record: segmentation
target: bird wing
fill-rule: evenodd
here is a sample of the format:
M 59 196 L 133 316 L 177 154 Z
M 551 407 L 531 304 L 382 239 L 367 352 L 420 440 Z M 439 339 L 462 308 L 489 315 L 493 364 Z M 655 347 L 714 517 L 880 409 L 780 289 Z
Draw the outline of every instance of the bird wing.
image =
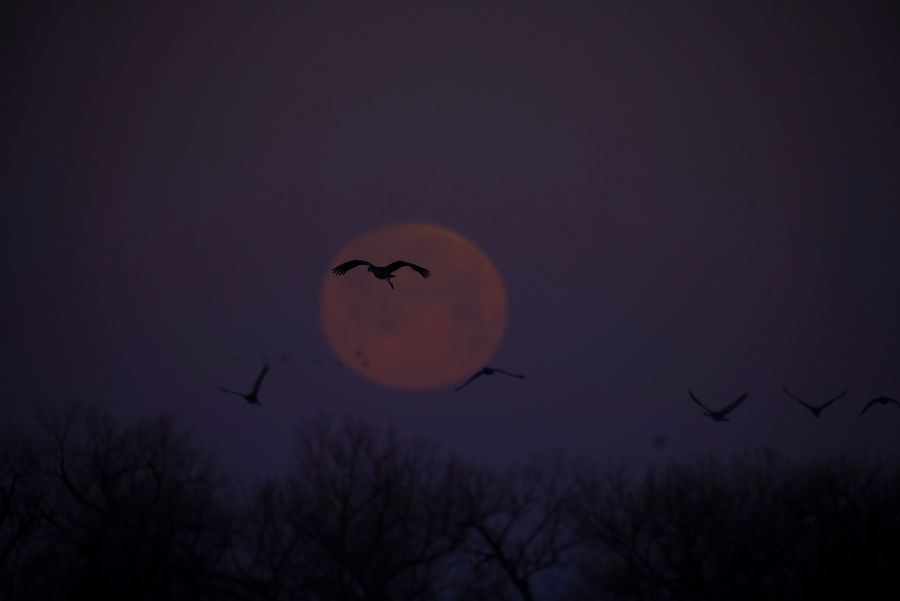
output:
M 423 267 L 402 260 L 398 260 L 391 263 L 384 268 L 390 273 L 391 273 L 403 267 L 409 267 L 416 271 L 424 278 L 429 278 L 431 274 L 429 270 Z
M 845 390 L 840 394 L 832 398 L 827 401 L 821 406 L 821 410 L 843 397 L 849 392 L 849 388 L 845 388 Z
M 348 271 L 358 266 L 362 265 L 366 265 L 373 266 L 373 264 L 367 261 L 363 260 L 354 259 L 341 264 L 333 268 L 332 271 L 335 275 L 344 275 Z
M 473 375 L 465 382 L 459 386 L 453 389 L 454 391 L 458 391 L 465 387 L 474 380 L 485 373 L 483 369 L 477 372 Z
M 689 394 L 692 400 L 700 406 L 706 411 L 710 413 L 712 413 L 712 411 L 701 402 L 694 394 L 690 388 L 689 390 Z
M 269 364 L 264 364 L 260 372 L 255 381 L 251 394 L 255 395 L 258 391 L 264 378 L 269 370 Z
M 808 409 L 812 410 L 815 408 L 809 404 L 796 396 L 789 391 L 786 386 L 783 386 L 782 389 L 784 393 Z
M 219 390 L 228 393 L 244 398 L 245 396 L 244 394 L 233 390 L 227 389 L 223 387 L 219 387 Z
M 497 368 L 493 368 L 495 372 L 501 373 L 509 376 L 514 377 L 521 379 L 525 379 L 525 375 L 515 374 L 502 369 Z
M 883 398 L 886 398 L 886 403 L 892 403 L 896 405 L 900 406 L 900 401 L 899 403 L 896 399 L 885 397 Z
M 864 407 L 861 411 L 859 415 L 863 415 L 870 407 L 879 402 L 878 398 L 869 401 Z
M 720 412 L 724 415 L 729 413 L 742 403 L 749 395 L 749 393 L 744 393 L 730 404 L 723 408 Z

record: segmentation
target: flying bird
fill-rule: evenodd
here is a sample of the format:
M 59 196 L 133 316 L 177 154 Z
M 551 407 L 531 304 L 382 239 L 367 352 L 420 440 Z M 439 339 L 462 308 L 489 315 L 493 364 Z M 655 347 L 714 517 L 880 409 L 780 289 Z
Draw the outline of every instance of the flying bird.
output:
M 261 386 L 263 380 L 269 370 L 269 365 L 265 363 L 256 379 L 251 392 L 245 394 L 232 390 L 221 387 L 218 387 L 221 391 L 242 397 L 250 404 L 261 405 L 258 398 L 258 392 Z
M 783 386 L 782 389 L 785 394 L 799 403 L 811 411 L 812 415 L 819 419 L 822 411 L 836 401 L 843 397 L 849 392 L 848 388 L 838 395 L 830 399 L 821 405 L 815 406 L 808 403 L 799 398 L 790 392 L 786 386 Z
M 409 267 L 417 272 L 424 278 L 429 278 L 431 273 L 428 269 L 402 260 L 395 261 L 385 266 L 376 266 L 367 261 L 355 259 L 341 264 L 333 268 L 332 271 L 335 275 L 342 276 L 348 271 L 360 265 L 368 265 L 367 271 L 372 273 L 378 279 L 386 280 L 392 289 L 395 288 L 390 279 L 394 278 L 393 272 L 403 267 Z
M 887 405 L 892 403 L 900 407 L 900 403 L 896 400 L 892 398 L 884 396 L 880 396 L 876 398 L 869 401 L 862 410 L 859 415 L 863 414 L 871 407 L 876 404 Z
M 520 374 L 515 374 L 498 368 L 488 367 L 484 367 L 473 375 L 465 382 L 452 390 L 459 391 L 477 378 L 483 375 L 489 376 L 498 373 L 521 379 L 525 379 L 525 376 Z
M 705 410 L 704 415 L 709 417 L 715 421 L 729 421 L 726 416 L 743 402 L 749 395 L 749 393 L 745 393 L 740 396 L 734 401 L 720 410 L 716 411 L 711 410 L 702 403 L 694 394 L 690 388 L 689 390 L 689 394 L 693 401 Z

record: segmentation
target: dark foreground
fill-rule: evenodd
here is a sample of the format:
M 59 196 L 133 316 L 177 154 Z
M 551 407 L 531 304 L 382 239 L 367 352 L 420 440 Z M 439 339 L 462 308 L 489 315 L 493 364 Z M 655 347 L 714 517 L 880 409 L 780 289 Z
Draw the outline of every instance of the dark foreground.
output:
M 23 424 L 0 424 L 0 599 L 20 601 L 70 599 L 115 600 L 216 599 L 340 601 L 690 599 L 900 599 L 900 466 L 886 460 L 844 458 L 803 465 L 788 464 L 769 453 L 723 462 L 680 463 L 637 477 L 547 453 L 502 471 L 468 464 L 425 442 L 406 440 L 356 421 L 317 419 L 300 425 L 294 468 L 282 478 L 241 486 L 224 477 L 178 426 L 165 418 L 124 426 L 95 413 L 70 411 Z

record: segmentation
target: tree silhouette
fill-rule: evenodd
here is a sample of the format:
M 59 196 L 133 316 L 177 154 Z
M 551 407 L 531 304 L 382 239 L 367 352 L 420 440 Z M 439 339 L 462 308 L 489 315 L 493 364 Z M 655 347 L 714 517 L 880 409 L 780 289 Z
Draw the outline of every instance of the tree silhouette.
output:
M 41 450 L 35 474 L 41 477 L 44 495 L 38 506 L 40 530 L 33 539 L 27 564 L 21 565 L 16 598 L 64 599 L 148 598 L 201 599 L 207 572 L 212 572 L 222 547 L 216 521 L 216 486 L 210 466 L 191 448 L 186 435 L 176 431 L 171 420 L 162 418 L 121 429 L 107 416 L 69 410 L 60 415 L 41 418 Z
M 124 599 L 228 599 L 244 601 L 526 601 L 893 598 L 900 594 L 900 472 L 896 460 L 842 457 L 793 465 L 770 451 L 734 459 L 685 461 L 645 472 L 601 469 L 550 451 L 508 468 L 478 466 L 461 460 L 424 441 L 405 439 L 357 420 L 321 417 L 304 422 L 298 432 L 294 465 L 286 474 L 239 487 L 221 476 L 172 419 L 163 417 L 120 426 L 106 414 L 72 409 L 38 418 L 34 431 L 0 422 L 0 596 L 3 600 Z
M 328 600 L 433 599 L 445 588 L 448 560 L 461 543 L 463 531 L 455 514 L 458 470 L 456 461 L 440 454 L 436 448 L 423 442 L 400 441 L 392 431 L 380 434 L 361 422 L 348 419 L 339 422 L 322 417 L 305 424 L 298 434 L 295 467 L 283 484 L 269 482 L 256 493 L 243 539 L 252 542 L 253 549 L 244 553 L 245 561 L 237 563 L 239 572 L 274 598 L 282 598 L 286 590 L 303 592 L 304 598 Z
M 900 578 L 888 566 L 900 558 L 900 553 L 886 545 L 900 533 L 900 471 L 878 462 L 841 461 L 825 462 L 800 468 L 784 465 L 773 453 L 737 461 L 724 465 L 712 460 L 688 465 L 673 464 L 660 473 L 652 472 L 638 483 L 617 472 L 593 475 L 581 491 L 577 513 L 582 551 L 579 578 L 571 593 L 571 598 L 651 599 L 874 598 L 886 591 L 900 591 Z
M 0 599 L 17 598 L 19 592 L 16 580 L 13 576 L 21 570 L 27 556 L 28 549 L 40 525 L 39 501 L 41 497 L 37 475 L 35 449 L 32 441 L 28 439 L 10 423 L 0 421 Z
M 576 544 L 570 521 L 570 506 L 574 498 L 574 478 L 563 454 L 552 453 L 534 458 L 524 465 L 503 471 L 492 469 L 472 469 L 465 481 L 465 524 L 470 533 L 464 551 L 471 559 L 469 566 L 470 582 L 466 594 L 479 598 L 536 600 L 535 585 L 540 576 L 550 570 L 563 568 L 568 553 Z

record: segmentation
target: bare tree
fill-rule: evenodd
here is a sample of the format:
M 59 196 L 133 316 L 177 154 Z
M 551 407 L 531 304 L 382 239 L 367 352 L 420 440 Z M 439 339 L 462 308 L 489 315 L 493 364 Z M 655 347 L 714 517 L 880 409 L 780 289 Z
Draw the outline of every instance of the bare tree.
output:
M 900 553 L 887 543 L 900 533 L 900 470 L 861 461 L 790 467 L 770 452 L 760 457 L 736 460 L 727 465 L 715 461 L 671 465 L 661 472 L 650 472 L 640 481 L 615 472 L 595 473 L 584 481 L 576 511 L 583 552 L 579 559 L 581 570 L 569 598 L 652 599 L 871 598 L 881 591 L 900 591 L 900 579 L 889 566 L 900 559 Z
M 557 452 L 532 459 L 528 464 L 501 471 L 487 468 L 471 469 L 465 484 L 465 507 L 464 522 L 469 534 L 464 551 L 470 559 L 464 597 L 505 599 L 517 597 L 525 601 L 537 599 L 536 583 L 540 577 L 551 571 L 561 572 L 566 566 L 566 559 L 576 543 L 570 521 L 570 508 L 574 495 L 574 475 L 565 456 Z
M 235 525 L 232 531 L 234 539 L 229 547 L 226 573 L 231 576 L 231 582 L 239 598 L 256 599 L 271 601 L 286 599 L 303 598 L 295 583 L 304 579 L 295 572 L 297 557 L 304 542 L 304 524 L 308 518 L 302 506 L 290 506 L 282 480 L 271 478 L 253 486 L 245 495 L 235 513 Z
M 39 467 L 47 491 L 40 508 L 42 524 L 41 549 L 33 559 L 45 575 L 29 594 L 41 598 L 104 598 L 108 597 L 190 599 L 203 598 L 207 574 L 213 573 L 223 546 L 217 501 L 217 483 L 208 461 L 192 448 L 185 433 L 177 431 L 170 419 L 162 418 L 120 428 L 109 416 L 70 409 L 59 415 L 40 418 L 42 450 Z
M 122 426 L 104 414 L 69 410 L 41 417 L 35 434 L 0 423 L 0 598 L 20 601 L 70 599 L 231 599 L 237 601 L 443 601 L 795 599 L 891 598 L 900 595 L 900 469 L 894 460 L 848 457 L 791 465 L 771 451 L 726 462 L 714 460 L 674 463 L 644 475 L 589 467 L 552 452 L 507 469 L 470 466 L 426 442 L 401 439 L 391 430 L 378 430 L 356 420 L 315 419 L 304 423 L 298 434 L 295 465 L 286 476 L 255 483 L 236 495 L 171 419 L 163 417 Z
M 456 462 L 431 445 L 415 441 L 400 441 L 392 431 L 380 433 L 360 421 L 319 418 L 306 423 L 298 432 L 296 465 L 285 484 L 267 483 L 252 499 L 253 516 L 242 539 L 247 547 L 236 556 L 236 570 L 249 582 L 248 587 L 266 591 L 267 598 L 279 599 L 296 598 L 331 600 L 424 600 L 437 598 L 446 584 L 449 560 L 462 541 L 463 531 L 455 514 L 458 470 Z
M 14 577 L 27 554 L 28 547 L 40 527 L 39 501 L 41 496 L 36 471 L 36 461 L 34 443 L 8 422 L 0 422 L 0 599 L 10 599 L 18 597 L 17 583 Z

